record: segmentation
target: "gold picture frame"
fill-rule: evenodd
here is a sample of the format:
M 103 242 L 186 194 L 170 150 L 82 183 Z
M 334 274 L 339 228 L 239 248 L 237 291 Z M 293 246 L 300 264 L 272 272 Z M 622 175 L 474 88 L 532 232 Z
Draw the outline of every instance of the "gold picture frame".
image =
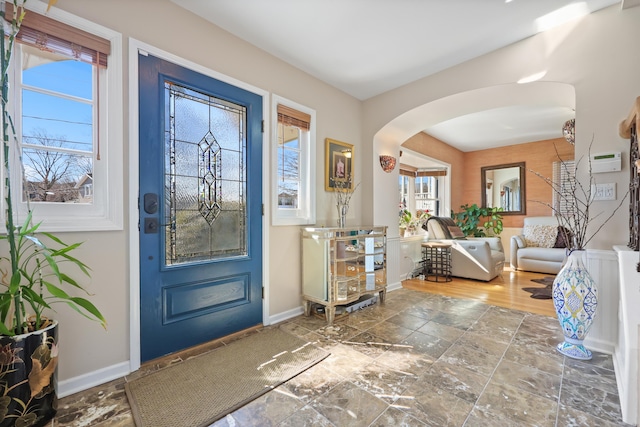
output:
M 354 145 L 332 139 L 326 137 L 325 142 L 325 191 L 335 191 L 336 182 L 341 182 L 346 183 L 339 188 L 353 189 Z

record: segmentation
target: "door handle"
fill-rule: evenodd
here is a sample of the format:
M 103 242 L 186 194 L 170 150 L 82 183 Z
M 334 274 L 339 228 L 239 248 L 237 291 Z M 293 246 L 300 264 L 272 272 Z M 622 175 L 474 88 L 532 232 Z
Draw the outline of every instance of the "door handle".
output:
M 143 202 L 143 206 L 144 210 L 147 214 L 155 214 L 158 210 L 158 195 L 154 193 L 148 193 L 144 194 Z
M 159 226 L 158 219 L 156 218 L 150 218 L 148 217 L 144 219 L 144 233 L 147 234 L 157 234 L 159 230 Z

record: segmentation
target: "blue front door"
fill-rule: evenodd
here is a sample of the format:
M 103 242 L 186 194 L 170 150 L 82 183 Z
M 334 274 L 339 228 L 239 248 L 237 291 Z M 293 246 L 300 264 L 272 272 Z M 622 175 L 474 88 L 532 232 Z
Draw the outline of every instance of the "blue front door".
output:
M 262 323 L 262 100 L 260 96 L 152 56 L 140 54 L 139 59 L 139 163 L 141 360 L 145 361 Z

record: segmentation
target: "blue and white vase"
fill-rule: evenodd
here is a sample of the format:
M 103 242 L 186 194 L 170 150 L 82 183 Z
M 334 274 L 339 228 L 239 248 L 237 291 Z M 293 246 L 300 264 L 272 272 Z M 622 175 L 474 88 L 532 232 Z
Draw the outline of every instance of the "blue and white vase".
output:
M 556 313 L 566 340 L 556 346 L 560 353 L 575 359 L 586 360 L 592 359 L 592 352 L 583 346 L 583 342 L 593 322 L 597 306 L 597 290 L 595 282 L 586 269 L 584 259 L 586 251 L 582 250 L 574 250 L 569 255 L 566 263 L 555 278 L 553 285 L 553 299 Z

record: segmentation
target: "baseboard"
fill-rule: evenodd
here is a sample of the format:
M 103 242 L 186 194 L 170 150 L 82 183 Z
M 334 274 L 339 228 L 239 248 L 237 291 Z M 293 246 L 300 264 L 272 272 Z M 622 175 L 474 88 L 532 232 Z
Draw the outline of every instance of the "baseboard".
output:
M 268 325 L 273 325 L 290 319 L 298 316 L 304 313 L 304 306 L 299 306 L 299 307 L 276 314 L 272 316 L 269 316 L 268 321 Z
M 393 291 L 395 290 L 402 289 L 402 283 L 400 282 L 394 282 L 396 283 L 388 284 L 386 288 L 387 292 Z
M 83 375 L 58 382 L 58 397 L 62 398 L 76 393 L 105 383 L 125 376 L 131 373 L 130 364 L 127 360 L 127 362 L 123 362 L 88 373 Z
M 610 355 L 614 355 L 615 345 L 613 342 L 598 339 L 591 339 L 588 335 L 584 342 L 585 347 L 591 350 Z

